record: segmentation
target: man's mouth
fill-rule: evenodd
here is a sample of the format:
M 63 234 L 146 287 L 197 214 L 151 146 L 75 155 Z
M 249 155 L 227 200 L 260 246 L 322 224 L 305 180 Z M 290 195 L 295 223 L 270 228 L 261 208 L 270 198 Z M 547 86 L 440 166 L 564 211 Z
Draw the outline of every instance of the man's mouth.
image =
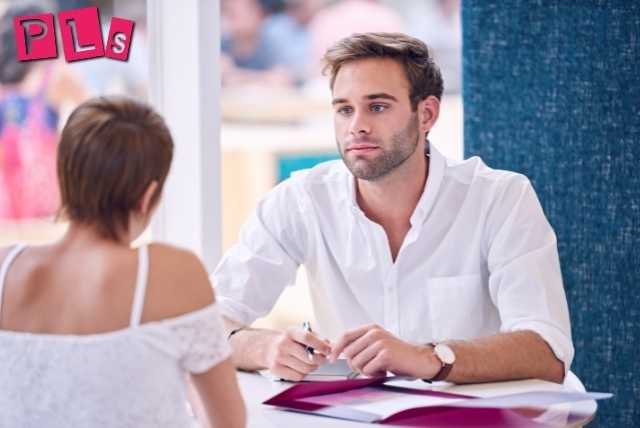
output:
M 375 150 L 379 148 L 378 146 L 374 144 L 364 143 L 355 143 L 355 144 L 348 145 L 345 152 L 363 153 Z

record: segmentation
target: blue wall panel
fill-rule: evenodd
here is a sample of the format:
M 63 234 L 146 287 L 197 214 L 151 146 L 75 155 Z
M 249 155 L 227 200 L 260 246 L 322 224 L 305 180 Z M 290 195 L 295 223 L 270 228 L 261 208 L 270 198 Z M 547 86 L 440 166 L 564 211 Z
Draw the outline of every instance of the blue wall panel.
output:
M 640 426 L 640 305 L 640 12 L 640 1 L 516 1 L 464 0 L 463 5 L 463 88 L 465 123 L 465 156 L 479 155 L 492 167 L 522 172 L 531 179 L 558 237 L 563 274 L 570 307 L 576 356 L 572 369 L 591 390 L 615 392 L 616 397 L 601 404 L 594 426 Z

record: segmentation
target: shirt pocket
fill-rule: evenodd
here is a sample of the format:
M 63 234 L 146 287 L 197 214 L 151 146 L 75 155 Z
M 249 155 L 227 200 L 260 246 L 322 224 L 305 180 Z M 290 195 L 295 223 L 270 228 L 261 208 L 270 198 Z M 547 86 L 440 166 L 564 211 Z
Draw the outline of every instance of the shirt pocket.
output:
M 430 316 L 432 337 L 434 342 L 455 339 L 463 340 L 493 333 L 498 331 L 499 323 L 494 322 L 497 315 L 496 311 L 492 308 L 492 304 L 481 274 L 429 278 L 426 282 L 426 289 L 428 305 L 430 312 Z

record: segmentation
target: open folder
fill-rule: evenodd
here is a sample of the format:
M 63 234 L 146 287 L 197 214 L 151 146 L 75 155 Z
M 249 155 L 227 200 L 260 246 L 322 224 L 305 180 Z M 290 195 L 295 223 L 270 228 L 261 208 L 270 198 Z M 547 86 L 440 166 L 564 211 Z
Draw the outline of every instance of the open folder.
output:
M 384 385 L 395 378 L 381 378 L 341 380 L 343 381 L 299 383 L 267 400 L 264 404 L 275 406 L 289 410 L 363 422 L 412 426 L 448 427 L 483 426 L 508 427 L 542 427 L 533 418 L 537 413 L 531 409 L 543 409 L 551 405 L 578 401 L 610 398 L 612 394 L 559 391 L 538 391 L 518 393 L 486 398 L 482 398 L 446 392 Z M 523 412 L 523 407 L 530 410 Z

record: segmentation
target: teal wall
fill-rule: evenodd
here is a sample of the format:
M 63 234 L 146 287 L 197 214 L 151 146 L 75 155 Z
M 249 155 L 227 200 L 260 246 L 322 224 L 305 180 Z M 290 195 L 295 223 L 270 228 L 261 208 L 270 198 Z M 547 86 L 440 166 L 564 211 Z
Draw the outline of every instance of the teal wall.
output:
M 338 154 L 334 152 L 329 152 L 325 153 L 316 153 L 314 154 L 304 153 L 280 155 L 277 158 L 277 178 L 278 182 L 285 180 L 294 172 L 298 170 L 311 168 L 319 163 L 340 158 Z

